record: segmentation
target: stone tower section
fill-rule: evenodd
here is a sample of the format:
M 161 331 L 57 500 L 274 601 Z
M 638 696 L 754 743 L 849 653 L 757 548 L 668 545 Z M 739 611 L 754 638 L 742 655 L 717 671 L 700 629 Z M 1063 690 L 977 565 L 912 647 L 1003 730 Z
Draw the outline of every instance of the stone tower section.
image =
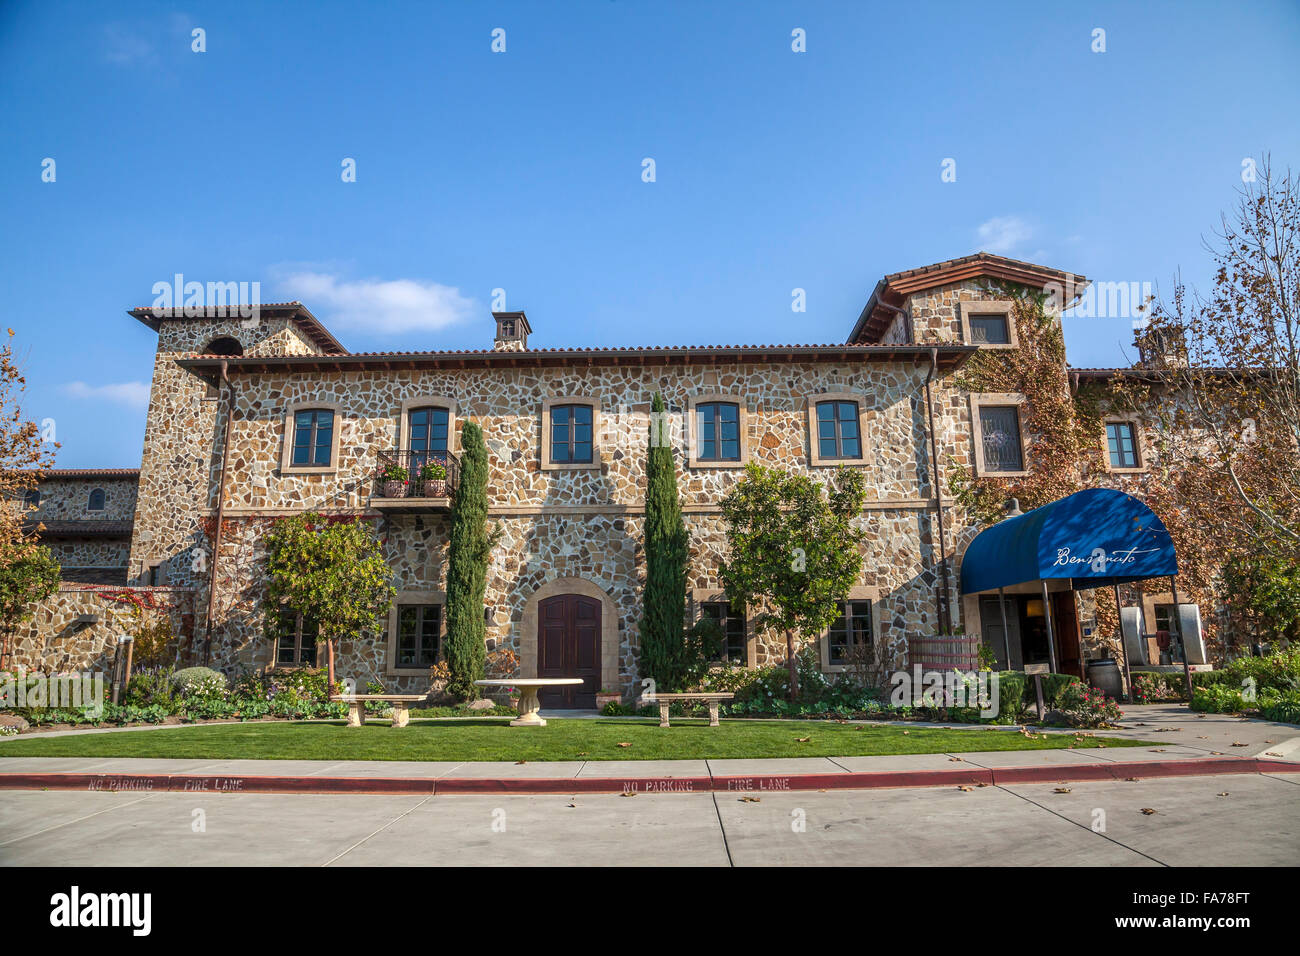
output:
M 211 558 L 202 525 L 216 510 L 226 406 L 223 389 L 215 382 L 206 382 L 178 366 L 177 360 L 205 354 L 225 357 L 344 354 L 345 348 L 299 303 L 261 305 L 254 316 L 226 318 L 189 315 L 182 309 L 138 308 L 128 313 L 157 332 L 158 337 L 141 464 L 138 502 L 129 553 L 128 578 L 131 584 L 145 584 L 151 577 L 169 586 L 195 589 L 201 610 L 208 586 Z

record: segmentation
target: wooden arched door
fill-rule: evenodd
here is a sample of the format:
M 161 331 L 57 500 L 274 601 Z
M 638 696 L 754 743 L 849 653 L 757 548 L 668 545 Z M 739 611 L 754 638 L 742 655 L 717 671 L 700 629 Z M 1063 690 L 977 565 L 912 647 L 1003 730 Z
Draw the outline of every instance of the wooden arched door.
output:
M 538 676 L 542 678 L 578 677 L 583 679 L 583 684 L 543 690 L 539 696 L 543 708 L 561 708 L 594 709 L 601 673 L 601 605 L 599 601 L 576 594 L 565 594 L 542 600 L 538 606 Z

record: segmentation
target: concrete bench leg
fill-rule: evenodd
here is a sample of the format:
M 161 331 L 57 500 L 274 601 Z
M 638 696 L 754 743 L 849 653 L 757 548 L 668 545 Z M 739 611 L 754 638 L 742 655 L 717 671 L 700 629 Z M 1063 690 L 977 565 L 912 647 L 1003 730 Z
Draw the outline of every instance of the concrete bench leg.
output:
M 660 728 L 666 728 L 670 726 L 669 715 L 670 703 L 666 701 L 659 702 L 660 720 Z
M 349 709 L 347 722 L 347 726 L 352 727 L 357 727 L 361 726 L 365 723 L 364 702 L 355 701 L 349 703 Z
M 392 728 L 406 727 L 409 723 L 409 711 L 405 702 L 393 702 Z
M 708 701 L 709 718 L 710 718 L 709 726 L 714 727 L 719 726 L 719 703 L 716 701 Z

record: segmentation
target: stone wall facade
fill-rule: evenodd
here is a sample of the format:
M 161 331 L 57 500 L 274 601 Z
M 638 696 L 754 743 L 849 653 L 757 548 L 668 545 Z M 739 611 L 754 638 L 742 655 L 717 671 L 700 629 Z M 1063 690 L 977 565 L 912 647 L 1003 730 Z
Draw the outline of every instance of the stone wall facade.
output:
M 486 601 L 487 641 L 519 652 L 524 676 L 537 672 L 537 604 L 557 592 L 596 598 L 602 606 L 601 684 L 630 691 L 637 679 L 648 412 L 656 391 L 666 402 L 691 553 L 688 582 L 692 614 L 721 590 L 718 571 L 727 547 L 718 504 L 743 473 L 742 465 L 701 462 L 693 455 L 691 408 L 709 398 L 735 402 L 741 407 L 746 460 L 828 480 L 833 465 L 817 460 L 810 410 L 821 397 L 851 398 L 859 404 L 864 456 L 848 465 L 864 472 L 869 499 L 858 522 L 866 533 L 862 569 L 852 597 L 871 601 L 878 651 L 893 666 L 905 665 L 909 639 L 959 627 L 979 633 L 978 604 L 960 597 L 957 558 L 981 528 L 946 493 L 954 469 L 974 470 L 976 455 L 970 395 L 915 351 L 864 358 L 786 356 L 751 362 L 717 353 L 695 364 L 648 358 L 636 365 L 583 362 L 581 356 L 537 365 L 521 345 L 492 363 L 440 361 L 418 368 L 396 356 L 344 371 L 332 363 L 236 369 L 221 391 L 176 363 L 206 353 L 218 338 L 237 339 L 244 357 L 322 356 L 319 345 L 290 317 L 253 321 L 174 318 L 158 322 L 158 346 L 127 568 L 131 582 L 142 585 L 157 564 L 160 582 L 184 597 L 193 637 L 188 649 L 191 664 L 210 651 L 212 665 L 230 672 L 275 666 L 276 648 L 263 616 L 265 533 L 275 518 L 308 510 L 351 515 L 373 524 L 394 578 L 398 603 L 439 603 L 445 590 L 449 521 L 445 508 L 398 514 L 373 506 L 378 455 L 405 446 L 408 409 L 433 404 L 448 409 L 453 455 L 466 420 L 481 425 L 489 449 L 489 523 L 502 533 L 488 569 Z M 915 292 L 879 340 L 884 345 L 968 345 L 962 310 L 995 298 L 972 279 Z M 386 631 L 345 641 L 336 649 L 339 676 L 403 691 L 427 690 L 429 674 L 397 667 L 391 652 L 396 611 Z M 546 408 L 554 403 L 589 403 L 594 410 L 595 462 L 585 466 L 556 466 L 543 459 Z M 285 451 L 294 411 L 326 407 L 334 411 L 336 451 L 326 468 L 293 468 Z M 745 654 L 751 667 L 784 662 L 784 635 L 752 633 Z M 32 628 L 25 647 L 30 660 L 48 660 L 53 652 L 34 637 L 62 627 L 79 597 Z M 221 544 L 212 554 L 227 425 Z M 77 637 L 64 654 L 97 653 L 93 637 Z M 1078 607 L 1085 628 L 1096 612 L 1086 600 Z M 1128 489 L 1136 476 L 1113 475 L 1116 486 Z M 931 421 L 939 454 L 931 455 Z M 209 605 L 214 627 L 203 630 Z M 215 561 L 216 593 L 208 593 Z
M 33 617 L 18 628 L 13 638 L 9 666 L 35 672 L 58 673 L 86 670 L 110 671 L 120 635 L 133 634 L 136 624 L 143 616 L 168 615 L 182 647 L 193 640 L 193 593 L 182 589 L 156 588 L 129 589 L 132 597 L 157 607 L 136 614 L 134 605 L 121 598 L 128 590 L 120 587 L 100 587 L 65 583 L 58 592 L 36 606 Z M 190 662 L 182 655 L 177 662 L 182 665 Z M 85 616 L 95 619 L 78 621 Z
M 617 645 L 603 649 L 605 683 L 630 688 L 637 675 L 639 601 L 645 566 L 641 550 L 649 403 L 656 390 L 665 395 L 679 470 L 679 488 L 692 543 L 689 589 L 719 589 L 718 568 L 726 549 L 718 502 L 743 473 L 742 467 L 690 467 L 685 411 L 692 396 L 724 395 L 742 404 L 748 414 L 745 441 L 751 460 L 827 479 L 833 469 L 809 464 L 809 403 L 827 394 L 852 394 L 860 401 L 865 449 L 860 468 L 866 473 L 869 502 L 859 522 L 869 535 L 860 586 L 878 589 L 881 638 L 901 664 L 907 633 L 937 628 L 934 564 L 937 557 L 924 408 L 924 368 L 898 363 L 782 363 L 719 367 L 559 368 L 429 372 L 346 372 L 245 375 L 237 380 L 225 509 L 228 524 L 220 557 L 214 660 L 227 669 L 268 666 L 274 653 L 260 615 L 262 537 L 273 516 L 310 509 L 370 515 L 384 544 L 399 596 L 444 590 L 449 517 L 444 513 L 376 516 L 366 511 L 377 454 L 398 445 L 402 402 L 418 398 L 454 403 L 453 435 L 471 418 L 483 428 L 489 451 L 489 520 L 503 532 L 487 574 L 488 641 L 520 652 L 528 642 L 521 631 L 536 595 L 555 578 L 575 578 L 596 586 L 617 618 Z M 577 395 L 597 405 L 597 467 L 545 470 L 540 459 L 544 399 Z M 336 470 L 325 474 L 297 474 L 280 466 L 289 410 L 315 404 L 336 408 L 342 433 Z M 427 677 L 393 673 L 386 660 L 387 634 L 338 647 L 339 674 L 409 690 L 427 682 Z M 778 663 L 785 655 L 783 635 L 750 634 L 752 663 Z M 942 401 L 935 419 L 945 434 L 962 434 L 962 404 Z M 206 600 L 206 581 L 195 578 L 200 605 Z M 200 507 L 191 513 L 194 528 L 210 512 Z M 520 662 L 526 675 L 537 661 Z

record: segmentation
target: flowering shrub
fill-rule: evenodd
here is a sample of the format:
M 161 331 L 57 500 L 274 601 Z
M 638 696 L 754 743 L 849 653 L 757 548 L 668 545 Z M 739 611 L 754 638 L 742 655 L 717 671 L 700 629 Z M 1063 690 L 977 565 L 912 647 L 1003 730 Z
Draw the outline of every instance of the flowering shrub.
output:
M 207 667 L 189 667 L 176 672 L 172 677 L 173 684 L 182 697 L 197 696 L 201 697 L 224 696 L 227 688 L 226 678 L 220 673 Z
M 1171 686 L 1165 675 L 1154 673 L 1137 673 L 1132 676 L 1132 690 L 1134 701 L 1143 704 L 1167 700 L 1173 700 L 1180 699 L 1182 695 Z M 1182 675 L 1178 674 L 1178 679 L 1182 681 Z
M 1099 690 L 1088 686 L 1079 681 L 1067 685 L 1060 694 L 1057 709 L 1064 717 L 1069 726 L 1083 728 L 1097 728 L 1116 724 L 1123 717 L 1118 704 Z

